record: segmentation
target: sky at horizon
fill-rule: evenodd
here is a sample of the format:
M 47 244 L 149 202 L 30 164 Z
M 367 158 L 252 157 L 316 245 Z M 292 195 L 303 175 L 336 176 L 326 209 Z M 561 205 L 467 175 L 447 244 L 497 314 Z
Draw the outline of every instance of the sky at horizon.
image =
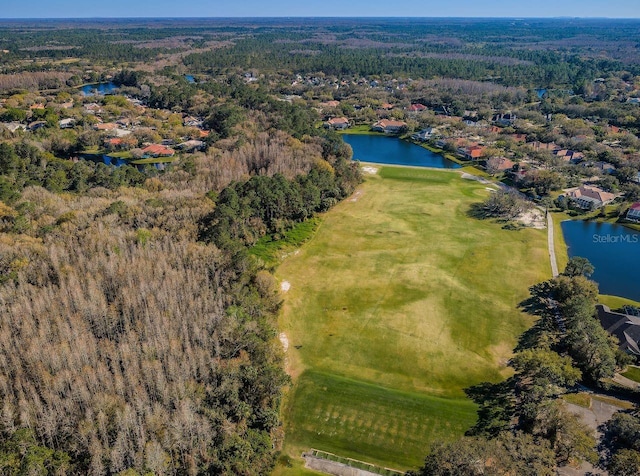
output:
M 640 0 L 539 0 L 535 3 L 516 0 L 509 2 L 498 2 L 487 0 L 455 0 L 447 2 L 431 0 L 405 0 L 401 2 L 390 2 L 386 0 L 325 0 L 321 2 L 306 2 L 302 0 L 274 0 L 267 2 L 260 0 L 242 0 L 238 2 L 215 0 L 192 0 L 188 2 L 177 2 L 173 0 L 112 0 L 91 2 L 75 0 L 31 0 L 27 2 L 17 2 L 9 0 L 0 0 L 4 4 L 0 8 L 0 19 L 24 18 L 120 18 L 144 17 L 148 18 L 171 17 L 507 17 L 512 18 L 577 17 L 640 18 Z

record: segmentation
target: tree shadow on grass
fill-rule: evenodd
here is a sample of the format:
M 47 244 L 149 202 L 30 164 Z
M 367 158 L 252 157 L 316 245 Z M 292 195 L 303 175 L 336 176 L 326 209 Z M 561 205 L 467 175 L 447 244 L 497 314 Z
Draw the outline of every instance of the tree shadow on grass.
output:
M 524 228 L 524 226 L 516 223 L 509 219 L 495 216 L 491 214 L 485 209 L 484 204 L 480 202 L 480 203 L 472 203 L 466 213 L 468 217 L 478 220 L 493 220 L 494 223 L 503 225 L 502 228 L 506 230 L 514 231 L 518 231 Z
M 466 213 L 468 217 L 480 220 L 491 218 L 487 213 L 486 209 L 484 208 L 484 204 L 480 202 L 471 204 L 469 208 Z
M 557 330 L 554 321 L 554 314 L 548 297 L 550 290 L 548 283 L 544 282 L 531 287 L 531 296 L 519 303 L 518 308 L 531 315 L 540 317 L 533 326 L 520 335 L 516 346 L 513 352 L 519 352 L 524 350 L 539 347 L 552 346 L 558 343 L 554 340 Z
M 548 316 L 544 316 L 519 337 L 518 342 L 514 350 L 516 353 L 524 350 L 543 347 L 553 346 L 557 344 L 556 340 L 551 336 L 555 336 L 556 330 L 551 320 Z
M 466 395 L 479 406 L 478 411 L 478 420 L 474 426 L 466 432 L 466 436 L 478 436 L 495 437 L 501 432 L 510 428 L 515 412 L 515 381 L 513 377 L 499 383 L 484 382 L 466 389 L 465 390 Z

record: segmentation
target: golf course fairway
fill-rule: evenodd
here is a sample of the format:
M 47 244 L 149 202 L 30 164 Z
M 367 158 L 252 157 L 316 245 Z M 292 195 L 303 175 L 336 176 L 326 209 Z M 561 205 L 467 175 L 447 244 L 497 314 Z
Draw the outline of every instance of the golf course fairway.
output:
M 546 231 L 529 228 L 510 229 L 495 221 L 470 217 L 469 208 L 489 196 L 488 185 L 462 178 L 459 171 L 379 166 L 378 174 L 371 174 L 353 195 L 325 214 L 315 236 L 281 264 L 276 273 L 286 289 L 280 321 L 281 337 L 287 340 L 287 369 L 294 379 L 283 409 L 285 444 L 277 475 L 307 474 L 297 459 L 303 451 L 313 448 L 403 471 L 420 466 L 432 443 L 460 437 L 476 420 L 476 405 L 465 396 L 464 389 L 484 381 L 498 382 L 510 374 L 506 365 L 519 335 L 531 325 L 534 319 L 520 311 L 517 305 L 528 297 L 528 287 L 550 277 Z

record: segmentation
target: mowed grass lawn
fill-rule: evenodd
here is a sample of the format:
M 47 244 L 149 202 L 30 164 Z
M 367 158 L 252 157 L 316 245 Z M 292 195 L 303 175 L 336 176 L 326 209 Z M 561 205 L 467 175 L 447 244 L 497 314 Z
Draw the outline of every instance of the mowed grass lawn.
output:
M 471 205 L 489 196 L 484 184 L 462 179 L 457 172 L 384 166 L 376 176 L 370 176 L 354 195 L 328 213 L 314 237 L 277 269 L 278 278 L 290 282 L 280 323 L 289 340 L 288 366 L 296 381 L 285 406 L 286 441 L 284 451 L 294 457 L 310 447 L 402 470 L 419 466 L 431 443 L 461 436 L 476 420 L 475 405 L 466 398 L 463 389 L 483 381 L 499 381 L 509 373 L 505 365 L 519 336 L 533 321 L 516 308 L 528 295 L 528 287 L 551 276 L 546 243 L 546 230 L 506 230 L 493 221 L 482 221 L 467 216 Z M 298 474 L 280 467 L 276 474 Z

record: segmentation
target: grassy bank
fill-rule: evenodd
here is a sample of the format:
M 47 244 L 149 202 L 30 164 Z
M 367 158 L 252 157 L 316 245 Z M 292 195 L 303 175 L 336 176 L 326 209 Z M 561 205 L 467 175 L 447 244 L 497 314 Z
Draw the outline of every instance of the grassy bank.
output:
M 563 236 L 561 222 L 567 220 L 576 219 L 580 219 L 569 215 L 565 212 L 551 213 L 554 221 L 554 239 L 556 255 L 560 272 L 564 269 L 569 259 L 568 248 Z M 608 295 L 599 295 L 599 302 L 608 306 L 612 309 L 618 309 L 626 305 L 636 306 L 640 307 L 640 303 L 623 297 Z M 610 221 L 592 216 L 590 219 L 601 222 L 608 222 L 615 223 L 615 220 Z
M 415 141 L 410 138 L 410 136 L 407 136 L 403 139 L 430 151 L 436 154 L 440 154 L 447 159 L 452 161 L 460 165 L 467 166 L 473 165 L 470 161 L 463 160 L 451 153 L 447 153 L 443 150 L 432 146 L 427 143 Z
M 379 135 L 384 136 L 385 134 L 381 132 L 373 131 L 371 129 L 371 125 L 359 125 L 351 127 L 345 130 L 335 131 L 339 134 L 354 135 Z
M 508 231 L 496 222 L 476 220 L 467 216 L 471 205 L 489 196 L 484 184 L 461 179 L 458 172 L 384 166 L 379 175 L 370 177 L 355 195 L 328 213 L 316 235 L 278 268 L 278 277 L 291 283 L 281 318 L 281 328 L 289 339 L 288 366 L 296 381 L 285 407 L 286 432 L 285 452 L 293 458 L 311 447 L 401 470 L 419 466 L 431 442 L 460 436 L 475 420 L 475 406 L 465 397 L 464 388 L 483 381 L 498 381 L 508 375 L 506 364 L 518 336 L 530 325 L 533 319 L 517 310 L 518 303 L 528 296 L 528 286 L 550 277 L 545 230 Z M 279 468 L 277 474 L 298 474 L 295 469 Z

